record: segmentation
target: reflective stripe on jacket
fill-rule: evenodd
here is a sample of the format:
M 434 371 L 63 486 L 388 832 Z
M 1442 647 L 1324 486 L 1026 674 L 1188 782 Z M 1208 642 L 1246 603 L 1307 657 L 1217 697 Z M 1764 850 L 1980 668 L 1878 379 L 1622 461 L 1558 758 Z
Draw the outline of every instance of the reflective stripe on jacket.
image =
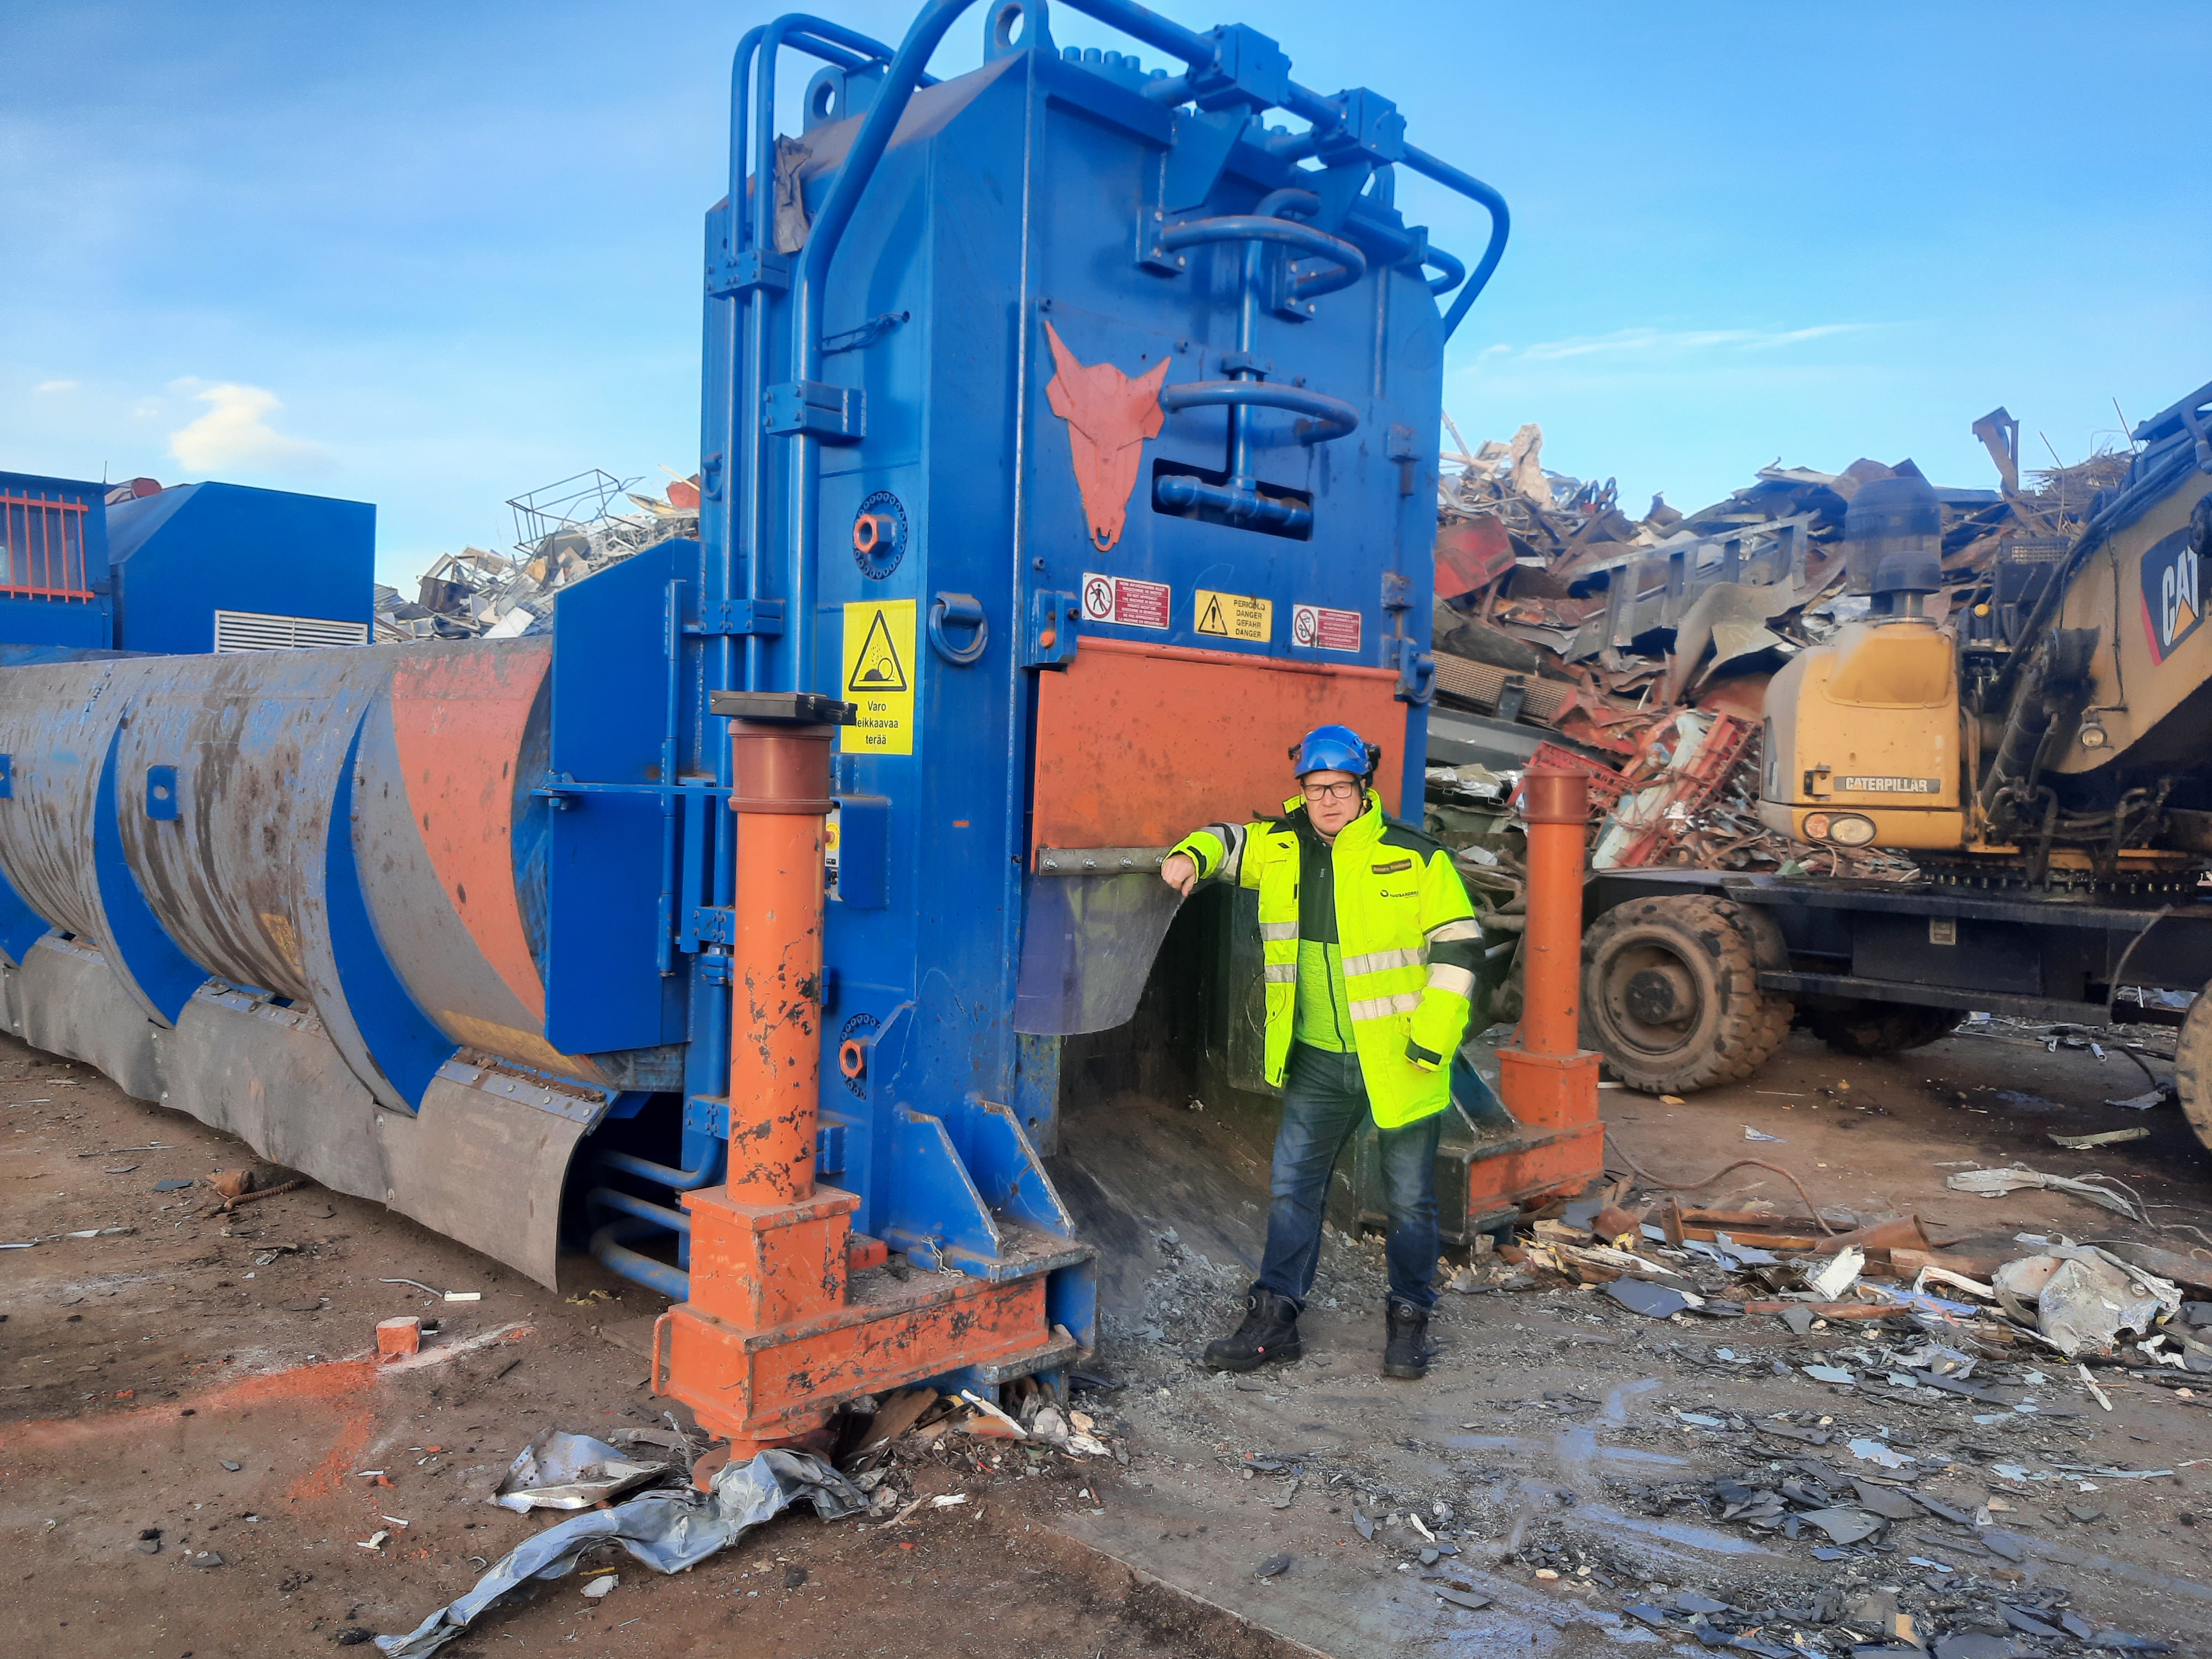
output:
M 1419 832 L 1383 817 L 1379 795 L 1369 790 L 1364 810 L 1328 848 L 1336 899 L 1336 928 L 1356 1048 L 1374 1119 L 1381 1127 L 1395 1128 L 1444 1109 L 1449 1100 L 1449 1059 L 1462 1041 L 1482 951 L 1481 932 L 1462 882 L 1446 849 Z M 1233 881 L 1258 891 L 1266 1002 L 1265 1072 L 1267 1082 L 1280 1086 L 1291 1044 L 1297 997 L 1301 842 L 1312 835 L 1303 799 L 1292 799 L 1277 819 L 1207 825 L 1184 837 L 1172 850 L 1190 857 L 1201 879 Z

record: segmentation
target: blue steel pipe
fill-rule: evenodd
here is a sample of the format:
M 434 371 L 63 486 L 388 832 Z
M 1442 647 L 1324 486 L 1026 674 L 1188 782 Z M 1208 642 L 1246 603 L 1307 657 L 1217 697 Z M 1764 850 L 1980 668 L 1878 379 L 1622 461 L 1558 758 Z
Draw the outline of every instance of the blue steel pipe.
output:
M 1503 196 L 1492 187 L 1410 144 L 1404 149 L 1405 162 L 1428 178 L 1481 204 L 1492 219 L 1492 234 L 1483 254 L 1443 319 L 1444 336 L 1448 341 L 1491 278 L 1501 259 L 1510 232 L 1510 215 Z
M 697 1170 L 687 1170 L 660 1164 L 634 1154 L 613 1151 L 599 1152 L 594 1161 L 599 1168 L 641 1178 L 678 1192 L 699 1190 L 718 1180 L 726 1169 L 726 1143 L 716 1138 L 704 1162 Z
M 1441 274 L 1431 279 L 1429 284 L 1431 293 L 1439 295 L 1449 292 L 1465 280 L 1467 272 L 1463 262 L 1444 250 L 1430 247 L 1425 251 L 1424 264 L 1435 266 Z
M 821 356 L 818 307 L 831 260 L 930 58 L 949 28 L 975 0 L 932 0 L 911 25 L 887 69 L 885 82 L 852 145 L 813 226 L 801 262 L 792 304 L 793 378 L 804 383 L 818 376 Z M 802 431 L 790 437 L 788 524 L 789 598 L 793 690 L 813 690 L 815 572 L 810 553 L 817 509 L 815 440 Z M 1492 187 L 1409 145 L 1404 159 L 1419 172 L 1486 207 L 1493 223 L 1489 246 L 1444 320 L 1446 338 L 1455 329 L 1501 259 L 1510 224 L 1503 197 Z M 1128 0 L 1065 0 L 1073 9 L 1182 59 L 1194 70 L 1213 63 L 1214 42 Z M 1293 82 L 1286 107 L 1316 125 L 1340 125 L 1344 112 L 1335 102 Z
M 934 0 L 916 18 L 890 62 L 883 84 L 810 231 L 792 297 L 793 378 L 802 383 L 815 380 L 820 373 L 821 347 L 818 307 L 831 260 L 912 94 L 923 78 L 927 62 L 952 24 L 975 0 Z M 791 690 L 813 690 L 816 572 L 811 550 L 817 510 L 815 439 L 801 431 L 790 436 L 788 521 L 790 533 L 787 636 L 791 641 Z
M 793 13 L 749 31 L 741 40 L 732 63 L 729 199 L 732 213 L 732 252 L 748 243 L 736 235 L 736 227 L 741 225 L 748 167 L 747 137 L 751 104 L 748 78 L 755 54 L 763 39 L 771 35 L 764 100 L 772 105 L 774 60 L 776 46 L 787 45 L 848 71 L 890 58 L 892 50 L 888 45 L 837 24 L 809 15 Z M 773 108 L 762 112 L 771 124 L 767 149 L 755 149 L 755 161 L 771 153 L 773 143 Z
M 1216 43 L 1209 36 L 1195 33 L 1130 0 L 1063 0 L 1073 9 L 1182 61 L 1194 70 L 1212 65 L 1216 55 Z
M 659 1231 L 652 1223 L 634 1219 L 611 1221 L 592 1233 L 588 1250 L 593 1259 L 619 1276 L 653 1290 L 675 1302 L 688 1302 L 690 1293 L 687 1273 L 628 1248 L 623 1241 L 638 1239 Z
M 1339 260 L 1337 266 L 1302 277 L 1297 288 L 1300 294 L 1316 297 L 1350 286 L 1365 275 L 1367 265 L 1365 256 L 1354 244 L 1293 220 L 1257 214 L 1233 215 L 1187 222 L 1165 228 L 1158 239 L 1161 246 L 1171 251 L 1206 242 L 1237 240 L 1277 243 L 1307 256 Z M 1277 191 L 1274 196 L 1310 194 L 1304 191 Z
M 1155 500 L 1162 505 L 1182 510 L 1195 506 L 1208 506 L 1233 520 L 1296 532 L 1306 529 L 1312 522 L 1311 508 L 1301 503 L 1264 495 L 1249 488 L 1217 486 L 1187 475 L 1173 474 L 1161 477 L 1155 486 Z
M 848 70 L 889 59 L 891 47 L 836 23 L 802 14 L 792 14 L 747 33 L 733 58 L 729 182 L 725 233 L 733 258 L 748 246 L 762 251 L 772 246 L 775 59 L 785 45 Z M 731 597 L 730 564 L 743 560 L 745 599 L 761 599 L 760 563 L 763 435 L 758 415 L 766 386 L 769 295 L 757 286 L 745 291 L 731 345 L 745 373 L 732 373 L 725 413 L 727 438 L 739 451 L 726 465 L 726 528 L 722 598 Z M 733 864 L 726 825 L 718 824 L 714 902 L 725 907 L 733 899 L 726 870 Z M 718 640 L 714 689 L 731 689 L 737 677 L 733 640 L 724 635 Z M 757 690 L 760 680 L 761 635 L 745 636 L 744 686 Z M 745 194 L 748 126 L 757 121 L 752 160 L 760 181 L 749 216 Z M 726 744 L 717 744 L 717 782 L 728 784 Z M 759 56 L 759 108 L 754 110 L 748 76 Z M 787 626 L 804 630 L 795 603 Z
M 1315 443 L 1345 436 L 1358 428 L 1358 410 L 1347 402 L 1315 390 L 1278 382 L 1217 380 L 1184 383 L 1164 387 L 1159 396 L 1162 407 L 1172 413 L 1195 407 L 1251 405 L 1280 410 L 1304 416 L 1318 423 L 1315 428 L 1299 435 L 1302 442 Z
M 664 975 L 673 973 L 677 909 L 678 829 L 679 799 L 674 789 L 679 765 L 683 643 L 683 580 L 672 579 L 665 588 L 664 626 L 666 656 L 665 726 L 660 760 L 662 827 L 656 959 L 659 972 Z
M 592 1188 L 586 1197 L 586 1210 L 613 1211 L 653 1225 L 664 1231 L 688 1235 L 692 1225 L 688 1212 L 657 1204 L 611 1188 Z
M 1491 186 L 1410 144 L 1403 152 L 1404 161 L 1427 178 L 1482 205 L 1490 214 L 1492 227 L 1489 244 L 1444 320 L 1444 333 L 1449 339 L 1489 281 L 1503 255 L 1510 228 L 1510 216 L 1501 194 Z M 1194 33 L 1129 0 L 1065 0 L 1073 8 L 1182 60 L 1195 71 L 1213 63 L 1216 47 L 1211 37 Z M 1342 124 L 1343 110 L 1334 100 L 1292 82 L 1285 108 L 1322 130 Z M 1309 135 L 1297 135 L 1293 143 Z
M 789 13 L 769 26 L 758 46 L 757 88 L 750 160 L 757 184 L 753 197 L 750 246 L 762 249 L 773 246 L 774 197 L 772 189 L 775 143 L 775 79 L 779 48 L 787 46 L 848 70 L 890 60 L 893 48 L 871 37 L 810 15 Z M 732 192 L 743 186 L 742 173 L 733 175 Z M 934 84 L 925 74 L 921 84 Z

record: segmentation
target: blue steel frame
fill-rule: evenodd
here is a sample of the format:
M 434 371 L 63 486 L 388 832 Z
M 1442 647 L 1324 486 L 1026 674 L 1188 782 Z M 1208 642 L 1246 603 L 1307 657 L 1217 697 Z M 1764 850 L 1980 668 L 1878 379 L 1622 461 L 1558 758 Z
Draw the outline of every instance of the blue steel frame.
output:
M 914 755 L 841 754 L 835 774 L 845 841 L 827 921 L 819 1174 L 863 1199 L 854 1224 L 917 1260 L 993 1277 L 1012 1270 L 995 1217 L 1063 1236 L 1073 1231 L 1036 1156 L 1054 1133 L 1059 1039 L 1012 1030 L 1015 967 L 1022 956 L 1036 679 L 1074 655 L 1079 630 L 1042 647 L 1035 619 L 1056 617 L 1085 563 L 1341 605 L 1371 619 L 1363 661 L 1399 672 L 1408 811 L 1418 813 L 1425 726 L 1430 514 L 1443 346 L 1498 265 L 1510 222 L 1497 191 L 1409 143 L 1390 102 L 1361 88 L 1327 97 L 1297 84 L 1275 43 L 1243 25 L 1196 33 L 1127 0 L 1063 0 L 1184 65 L 1172 76 L 1115 54 L 1054 52 L 1045 0 L 992 0 L 982 70 L 945 85 L 930 118 L 945 131 L 963 121 L 1024 159 L 1046 143 L 1045 94 L 1113 125 L 1120 143 L 1063 143 L 1066 187 L 1055 197 L 959 154 L 899 133 L 937 45 L 974 0 L 934 0 L 896 47 L 798 13 L 747 33 L 732 61 L 729 195 L 707 215 L 701 544 L 678 545 L 662 590 L 665 732 L 650 781 L 575 782 L 557 769 L 550 792 L 658 799 L 659 973 L 688 986 L 681 1168 L 602 1152 L 600 1170 L 680 1193 L 720 1178 L 728 1122 L 730 930 L 735 892 L 727 723 L 708 711 L 715 690 L 840 691 L 842 604 L 910 596 L 928 620 L 933 662 L 915 662 Z M 1080 518 L 1065 458 L 1046 461 L 1037 342 L 1047 276 L 1073 303 L 1054 313 L 1087 359 L 1212 353 L 1228 379 L 1200 383 L 1178 373 L 1162 404 L 1190 428 L 1146 449 L 1182 466 L 1132 502 L 1128 540 L 1113 554 L 1041 526 Z M 689 1247 L 681 1212 L 606 1186 L 589 1194 L 593 1254 L 614 1269 L 680 1297 L 683 1274 L 628 1247 L 661 1231 Z M 1401 164 L 1486 208 L 1492 235 L 1471 273 L 1395 211 L 1392 170 Z M 1086 289 L 1076 273 L 1097 258 L 1097 207 L 1136 177 L 1141 151 L 1155 210 L 1117 277 Z M 829 146 L 818 173 L 782 178 L 774 88 L 784 49 L 823 63 L 805 94 L 805 133 Z M 904 501 L 889 571 L 832 559 L 843 512 L 891 491 Z M 990 244 L 963 267 L 942 225 L 990 219 L 1000 184 L 1021 189 L 1018 244 Z M 1362 386 L 1358 408 L 1265 360 L 1295 342 Z M 1333 522 L 1253 485 L 1289 465 L 1346 504 Z M 1091 1291 L 1084 1270 L 1063 1270 L 1047 1294 L 1054 1318 L 1088 1341 Z M 813 210 L 800 248 L 778 252 L 778 204 L 793 183 Z M 1250 416 L 1267 407 L 1312 417 L 1295 444 L 1268 439 Z M 1194 502 L 1241 524 L 1316 538 L 1299 544 L 1169 514 Z M 1005 534 L 1010 552 L 959 549 L 968 524 Z M 1202 244 L 1228 237 L 1231 283 L 1206 273 Z M 836 262 L 855 224 L 865 226 L 872 263 Z M 1314 302 L 1352 289 L 1371 297 L 1370 317 Z M 1226 487 L 1196 480 L 1206 453 L 1231 456 Z M 1307 122 L 1302 133 L 1261 125 L 1270 109 Z M 1446 312 L 1398 301 L 1458 291 Z M 1217 646 L 1178 624 L 1163 642 Z M 848 1042 L 860 1074 L 839 1074 Z
M 37 660 L 40 648 L 104 650 L 113 646 L 112 578 L 104 504 L 110 485 L 86 481 L 0 471 L 0 496 L 19 504 L 0 507 L 0 650 L 9 661 Z M 33 520 L 45 517 L 24 502 L 49 503 L 80 509 L 84 598 L 59 598 L 7 592 L 6 584 L 27 581 L 26 568 L 18 559 L 36 559 L 50 539 L 37 533 Z M 20 534 L 30 545 L 17 550 L 9 544 Z

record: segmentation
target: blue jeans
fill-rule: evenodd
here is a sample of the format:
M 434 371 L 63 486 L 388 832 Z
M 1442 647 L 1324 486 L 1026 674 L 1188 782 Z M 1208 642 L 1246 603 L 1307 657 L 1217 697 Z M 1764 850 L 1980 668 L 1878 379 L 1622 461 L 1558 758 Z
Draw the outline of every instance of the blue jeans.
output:
M 1337 1159 L 1350 1138 L 1370 1115 L 1357 1054 L 1333 1053 L 1294 1042 L 1286 1068 L 1282 1119 L 1274 1148 L 1267 1243 L 1255 1289 L 1264 1288 L 1303 1306 L 1316 1272 L 1327 1191 Z M 1437 1300 L 1431 1285 L 1439 1245 L 1433 1164 L 1444 1115 L 1436 1114 L 1400 1128 L 1378 1130 L 1389 1224 L 1387 1255 L 1390 1297 L 1426 1312 Z

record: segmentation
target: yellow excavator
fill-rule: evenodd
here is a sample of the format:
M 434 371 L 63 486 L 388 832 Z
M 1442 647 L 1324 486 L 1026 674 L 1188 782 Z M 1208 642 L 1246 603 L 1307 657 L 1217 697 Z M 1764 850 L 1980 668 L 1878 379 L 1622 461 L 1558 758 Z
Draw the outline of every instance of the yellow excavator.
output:
M 2096 504 L 2075 536 L 2009 542 L 1969 603 L 1943 612 L 1938 501 L 1924 479 L 1907 475 L 1867 483 L 1852 499 L 1844 526 L 1849 592 L 1866 596 L 1866 612 L 1776 674 L 1765 699 L 1759 819 L 1810 845 L 1894 849 L 1914 861 L 1919 878 L 1905 883 L 1672 870 L 1601 872 L 1589 884 L 1584 951 L 1586 1039 L 1632 1086 L 1680 1093 L 1749 1077 L 1797 1022 L 1848 1054 L 1893 1053 L 1937 1040 L 1970 1010 L 2055 1022 L 2179 1025 L 2176 1089 L 2197 1133 L 2212 1145 L 2212 628 L 2204 618 L 2212 563 L 2212 384 L 2137 426 L 2126 481 Z

